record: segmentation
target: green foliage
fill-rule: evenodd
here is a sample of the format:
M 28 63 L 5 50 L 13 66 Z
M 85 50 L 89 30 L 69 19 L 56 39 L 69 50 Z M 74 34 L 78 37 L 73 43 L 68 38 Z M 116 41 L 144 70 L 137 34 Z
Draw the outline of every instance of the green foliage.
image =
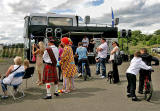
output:
M 132 40 L 132 45 L 135 46 L 137 45 L 137 41 L 136 40 Z
M 156 35 L 160 35 L 160 28 L 159 30 L 157 30 L 153 33 Z
M 139 30 L 132 31 L 132 35 L 131 38 L 128 38 L 129 46 L 129 52 L 133 54 L 135 51 L 140 49 L 141 48 L 148 48 L 148 49 L 150 52 L 152 47 L 156 47 L 160 45 L 160 29 L 156 31 L 155 30 L 154 34 L 148 34 L 150 35 L 145 34 L 141 34 L 143 33 Z M 123 45 L 123 49 L 126 53 L 127 51 L 127 47 L 126 49 L 127 45 L 127 38 L 120 38 L 120 32 L 118 32 L 118 35 L 119 39 L 118 39 L 120 46 L 120 48 L 122 51 L 122 47 Z

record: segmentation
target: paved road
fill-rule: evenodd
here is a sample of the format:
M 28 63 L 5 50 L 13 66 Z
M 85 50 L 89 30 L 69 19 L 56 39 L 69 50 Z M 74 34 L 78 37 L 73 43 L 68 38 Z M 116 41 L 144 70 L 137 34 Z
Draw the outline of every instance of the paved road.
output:
M 41 86 L 41 87 L 35 85 L 35 83 L 32 83 L 32 78 L 30 81 L 29 79 L 28 89 L 24 88 L 26 96 L 22 99 L 15 101 L 11 98 L 7 100 L 1 100 L 0 98 L 0 111 L 108 111 L 158 111 L 160 108 L 160 66 L 156 67 L 154 67 L 155 71 L 152 76 L 154 91 L 153 96 L 151 102 L 147 102 L 144 100 L 144 96 L 142 95 L 137 94 L 137 96 L 143 101 L 137 102 L 133 102 L 129 99 L 126 96 L 126 91 L 127 81 L 125 75 L 125 71 L 130 63 L 123 63 L 119 68 L 121 82 L 118 84 L 109 84 L 106 79 L 99 79 L 99 77 L 94 74 L 95 70 L 95 66 L 90 66 L 92 71 L 93 79 L 85 82 L 81 79 L 77 79 L 76 78 L 75 83 L 77 90 L 69 94 L 63 94 L 50 100 L 46 100 L 40 99 L 44 96 L 45 90 L 45 86 Z M 7 64 L 3 63 L 0 63 L 0 69 L 1 73 L 4 73 L 7 68 L 12 62 L 11 61 Z M 36 72 L 33 78 L 34 80 L 35 82 L 37 78 L 37 76 Z M 109 71 L 111 66 L 107 64 L 107 71 Z M 62 85 L 60 82 L 60 87 L 62 87 Z M 0 90 L 0 95 L 2 92 L 0 88 Z M 138 81 L 138 77 L 137 76 L 137 81 Z M 137 83 L 138 86 L 138 82 Z

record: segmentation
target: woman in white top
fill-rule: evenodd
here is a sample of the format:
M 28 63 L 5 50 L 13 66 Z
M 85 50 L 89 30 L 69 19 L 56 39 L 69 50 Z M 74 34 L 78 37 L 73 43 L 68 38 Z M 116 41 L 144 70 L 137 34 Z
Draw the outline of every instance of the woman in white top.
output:
M 3 78 L 1 82 L 3 93 L 4 91 L 4 96 L 2 96 L 3 99 L 8 98 L 7 93 L 7 85 L 12 84 L 17 85 L 21 83 L 22 83 L 22 77 L 14 78 L 14 75 L 19 72 L 24 72 L 25 70 L 24 66 L 20 64 L 22 64 L 22 58 L 18 56 L 17 55 L 14 59 L 14 65 L 11 65 L 8 69 L 7 71 L 4 80 Z M 17 87 L 18 86 L 14 86 L 15 92 L 17 88 Z
M 114 61 L 115 57 L 115 53 L 116 55 L 119 51 L 119 44 L 118 43 L 114 41 L 115 42 L 112 42 L 113 49 L 110 54 L 110 60 L 112 63 L 113 73 L 114 83 L 118 83 L 120 81 L 119 78 L 118 66 Z

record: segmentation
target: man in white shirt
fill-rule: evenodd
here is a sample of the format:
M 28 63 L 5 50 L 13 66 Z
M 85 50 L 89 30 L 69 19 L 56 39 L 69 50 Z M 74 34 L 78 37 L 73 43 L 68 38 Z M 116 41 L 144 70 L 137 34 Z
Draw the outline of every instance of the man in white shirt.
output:
M 49 47 L 45 50 L 43 55 L 43 59 L 45 63 L 45 65 L 43 73 L 43 83 L 47 84 L 46 85 L 47 95 L 43 98 L 46 99 L 52 99 L 51 90 L 51 84 L 49 83 L 54 82 L 55 86 L 55 91 L 54 95 L 59 96 L 58 91 L 58 80 L 56 66 L 58 59 L 59 55 L 58 48 L 54 45 L 55 41 L 53 39 L 49 39 L 48 45 Z
M 86 47 L 87 48 L 89 44 L 89 38 L 88 40 L 87 36 L 84 36 L 83 40 L 82 38 L 83 47 Z
M 108 46 L 105 38 L 101 38 L 101 44 L 96 50 L 98 54 L 100 64 L 98 65 L 101 65 L 102 74 L 101 78 L 105 78 L 106 76 L 106 68 L 105 64 L 107 55 L 107 50 Z M 100 66 L 96 66 L 99 68 L 96 68 L 96 73 L 97 75 L 100 74 Z

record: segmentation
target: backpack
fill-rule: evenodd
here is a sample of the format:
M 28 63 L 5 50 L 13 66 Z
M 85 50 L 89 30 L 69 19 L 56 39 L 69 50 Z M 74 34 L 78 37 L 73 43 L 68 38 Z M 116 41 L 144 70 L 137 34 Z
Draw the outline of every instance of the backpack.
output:
M 118 65 L 121 65 L 122 63 L 122 56 L 119 50 L 118 49 L 118 54 L 115 53 L 114 59 L 114 63 Z

